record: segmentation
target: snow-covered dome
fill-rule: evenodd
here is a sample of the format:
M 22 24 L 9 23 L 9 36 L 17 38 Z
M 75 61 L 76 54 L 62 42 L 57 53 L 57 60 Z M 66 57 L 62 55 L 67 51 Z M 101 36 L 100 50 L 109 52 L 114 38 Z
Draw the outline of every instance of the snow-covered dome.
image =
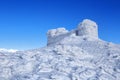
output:
M 77 35 L 80 36 L 86 36 L 91 37 L 98 38 L 98 27 L 96 23 L 95 22 L 88 19 L 84 19 L 78 26 L 77 31 Z

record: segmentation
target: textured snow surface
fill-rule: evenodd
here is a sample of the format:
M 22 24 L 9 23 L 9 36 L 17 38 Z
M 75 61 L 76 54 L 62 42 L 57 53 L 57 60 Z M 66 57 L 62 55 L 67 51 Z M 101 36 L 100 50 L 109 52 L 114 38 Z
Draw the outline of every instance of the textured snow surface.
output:
M 97 38 L 86 36 L 76 34 L 76 29 L 72 31 L 68 31 L 63 28 L 58 28 L 60 29 L 55 30 L 55 28 L 51 34 L 51 31 L 48 32 L 50 39 L 51 37 L 50 41 L 55 39 L 55 43 L 54 41 L 48 44 L 49 45 L 43 48 L 30 50 L 24 51 L 18 51 L 15 53 L 4 52 L 0 52 L 0 80 L 120 80 L 120 45 L 115 44 L 104 41 Z M 54 36 L 51 35 L 54 34 Z M 51 38 L 53 37 L 54 39 Z

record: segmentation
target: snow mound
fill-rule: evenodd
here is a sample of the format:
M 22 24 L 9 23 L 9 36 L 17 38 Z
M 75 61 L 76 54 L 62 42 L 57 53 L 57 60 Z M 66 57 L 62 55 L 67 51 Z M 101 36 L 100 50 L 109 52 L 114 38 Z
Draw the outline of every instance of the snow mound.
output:
M 48 46 L 38 49 L 29 50 L 23 51 L 18 51 L 13 54 L 13 53 L 0 52 L 0 80 L 120 80 L 120 45 L 119 45 L 112 43 L 107 42 L 99 39 L 94 35 L 90 32 L 86 30 L 89 26 L 90 28 L 87 29 L 93 28 L 96 33 L 97 29 L 96 28 L 94 29 L 94 25 L 95 26 L 97 27 L 96 23 L 90 20 L 84 20 L 83 22 L 79 24 L 78 28 L 71 31 L 67 31 L 66 29 L 62 28 L 55 29 L 48 31 Z M 79 32 L 83 26 L 86 27 L 86 28 L 81 30 L 83 30 L 83 32 Z M 87 32 L 88 33 L 84 33 L 84 30 Z

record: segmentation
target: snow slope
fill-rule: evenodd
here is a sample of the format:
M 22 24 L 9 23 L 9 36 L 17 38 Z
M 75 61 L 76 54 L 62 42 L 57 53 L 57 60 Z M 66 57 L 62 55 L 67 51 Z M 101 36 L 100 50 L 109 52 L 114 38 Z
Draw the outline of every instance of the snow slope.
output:
M 1 52 L 0 55 L 0 80 L 120 80 L 120 45 L 119 45 L 112 43 L 107 42 L 100 39 L 99 39 L 98 35 L 97 24 L 91 20 L 85 19 L 84 21 L 79 24 L 77 28 L 71 31 L 65 30 L 65 28 L 61 28 L 49 30 L 47 34 L 48 34 L 48 41 L 47 46 L 39 49 L 36 49 L 24 51 L 18 51 L 15 53 L 9 53 Z

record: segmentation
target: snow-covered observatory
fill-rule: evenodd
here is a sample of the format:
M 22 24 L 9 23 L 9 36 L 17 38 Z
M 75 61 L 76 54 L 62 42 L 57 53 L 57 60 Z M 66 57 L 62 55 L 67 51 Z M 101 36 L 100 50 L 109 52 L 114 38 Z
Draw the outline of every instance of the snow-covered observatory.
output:
M 69 37 L 69 40 L 72 34 L 72 38 L 73 36 L 75 37 L 71 40 L 78 38 L 77 39 L 79 38 L 77 37 L 84 38 L 91 40 L 98 39 L 98 28 L 97 24 L 93 21 L 88 19 L 84 19 L 80 24 L 77 25 L 79 26 L 75 29 L 71 31 L 69 31 L 64 28 L 53 29 L 48 31 L 47 34 L 48 39 L 47 44 L 48 45 L 60 42 L 62 40 L 66 37 Z

